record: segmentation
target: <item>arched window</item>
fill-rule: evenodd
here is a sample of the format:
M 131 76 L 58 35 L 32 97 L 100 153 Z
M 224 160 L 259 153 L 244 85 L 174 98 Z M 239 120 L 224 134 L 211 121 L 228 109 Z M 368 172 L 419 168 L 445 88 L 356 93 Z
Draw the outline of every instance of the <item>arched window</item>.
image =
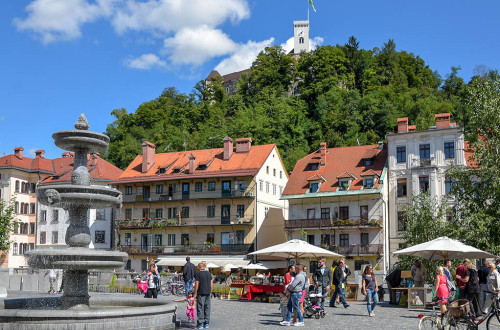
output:
M 299 43 L 302 44 L 304 43 L 304 38 L 302 37 L 299 38 Z
M 25 193 L 25 183 L 23 182 L 21 182 L 21 193 Z
M 13 255 L 17 255 L 18 253 L 18 245 L 19 244 L 15 243 L 13 245 Z
M 24 212 L 24 214 L 28 214 L 29 206 L 29 204 L 27 203 L 25 203 Z
M 15 213 L 19 213 L 19 202 L 15 202 Z
M 18 180 L 16 180 L 15 185 L 15 192 L 19 192 L 20 186 L 20 184 Z

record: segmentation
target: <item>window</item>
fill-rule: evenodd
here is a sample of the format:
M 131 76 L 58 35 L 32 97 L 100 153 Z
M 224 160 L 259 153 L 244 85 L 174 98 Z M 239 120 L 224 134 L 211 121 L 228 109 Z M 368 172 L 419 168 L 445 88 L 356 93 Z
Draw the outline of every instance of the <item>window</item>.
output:
M 13 232 L 14 234 L 18 234 L 20 229 L 19 226 L 19 222 L 15 221 L 13 225 Z
M 158 246 L 162 246 L 163 245 L 162 240 L 162 234 L 155 234 L 154 237 L 154 245 L 158 247 Z
M 264 185 L 263 181 L 259 181 L 259 190 L 262 191 L 263 191 L 263 185 Z
M 27 235 L 28 233 L 29 228 L 28 227 L 28 223 L 21 223 L 20 228 L 20 234 L 22 234 Z
M 450 177 L 446 177 L 445 184 L 445 192 L 446 194 L 450 194 L 452 191 L 453 182 L 454 180 Z
M 126 186 L 125 189 L 125 195 L 132 195 L 132 186 Z
M 206 240 L 205 242 L 211 243 L 215 243 L 215 233 L 207 233 Z
M 349 244 L 349 234 L 341 234 L 339 235 L 340 241 L 340 246 L 348 246 Z
M 362 247 L 363 246 L 367 246 L 369 243 L 369 234 L 367 233 L 361 233 L 360 239 Z
M 142 211 L 142 218 L 147 219 L 149 219 L 149 208 L 143 208 Z
M 342 190 L 347 190 L 349 187 L 349 180 L 348 180 L 342 179 L 344 180 L 339 180 L 339 189 Z
M 195 191 L 197 192 L 201 192 L 202 190 L 202 182 L 196 182 L 195 185 Z
M 126 270 L 130 270 L 131 268 L 131 261 L 129 258 L 126 263 L 125 268 Z
M 276 177 L 276 169 L 273 169 L 273 176 Z
M 167 237 L 167 245 L 170 246 L 174 246 L 176 244 L 175 241 L 175 236 L 177 235 L 173 234 L 168 234 Z
M 321 234 L 320 241 L 321 246 L 326 247 L 330 246 L 330 235 L 328 234 Z
M 268 183 L 266 183 L 266 193 L 269 193 L 270 191 L 270 184 Z
M 420 144 L 419 148 L 420 154 L 420 159 L 430 159 L 430 144 Z
M 34 250 L 35 248 L 35 247 L 34 243 L 29 243 L 29 250 Z
M 444 145 L 444 149 L 445 159 L 451 159 L 455 158 L 454 151 L 454 142 L 445 142 Z
M 303 44 L 304 42 L 304 38 L 303 37 L 299 37 L 299 44 Z
M 35 183 L 31 183 L 31 193 L 35 193 L 36 191 L 36 184 Z
M 132 219 L 132 209 L 125 209 L 125 219 L 130 220 Z
M 244 207 L 245 209 L 244 205 L 237 205 L 237 217 L 242 218 L 244 217 Z
M 398 216 L 398 231 L 404 231 L 405 229 L 405 222 L 404 220 L 405 216 L 405 212 L 403 211 L 398 211 L 397 218 Z
M 277 189 L 277 187 L 274 183 L 273 185 L 273 195 L 276 195 Z
M 312 193 L 316 193 L 319 189 L 319 183 L 315 182 L 311 182 L 313 183 L 310 183 L 310 192 Z
M 47 215 L 47 211 L 46 210 L 42 210 L 40 213 L 40 222 L 46 222 Z
M 236 233 L 236 240 L 235 244 L 244 244 L 245 232 L 244 230 L 237 230 Z
M 40 244 L 46 244 L 46 233 L 45 231 L 41 231 L 40 234 L 40 238 L 39 240 Z
M 330 208 L 321 208 L 321 219 L 330 219 Z
M 16 180 L 15 185 L 15 191 L 17 194 L 20 190 L 20 182 Z
M 137 190 L 136 195 L 143 195 L 143 187 L 137 187 Z
M 421 192 L 426 193 L 429 189 L 429 177 L 427 176 L 423 176 L 419 177 L 419 185 Z
M 105 213 L 105 209 L 96 209 L 96 220 L 106 220 Z
M 318 163 L 311 163 L 310 166 L 310 171 L 314 171 L 318 170 Z
M 404 146 L 398 146 L 397 148 L 396 146 L 397 163 L 405 163 L 406 161 L 406 147 Z
M 231 181 L 222 181 L 222 193 L 230 193 L 231 191 Z
M 15 207 L 14 209 L 16 210 L 14 210 L 16 214 L 20 213 L 19 204 L 19 202 L 15 202 Z
M 182 207 L 181 212 L 181 217 L 184 218 L 189 218 L 189 207 Z
M 210 205 L 208 206 L 207 207 L 207 217 L 210 218 L 215 217 L 215 207 L 214 205 Z
M 94 243 L 97 244 L 104 244 L 105 242 L 105 231 L 95 231 L 94 238 Z
M 279 186 L 279 191 L 280 197 L 283 193 L 283 187 L 281 186 Z
M 315 245 L 315 235 L 307 235 L 307 242 L 312 245 Z
M 279 176 L 281 180 L 282 178 L 282 171 L 280 169 L 280 175 Z
M 30 214 L 35 214 L 36 212 L 36 204 L 34 203 L 30 203 Z M 1 195 L 0 197 L 1 199 Z
M 163 216 L 163 209 L 161 208 L 157 209 L 156 208 L 155 215 L 156 219 L 161 219 Z
M 368 207 L 367 205 L 363 205 L 361 206 L 360 207 L 360 218 L 362 219 L 366 219 L 367 221 L 368 217 Z
M 31 222 L 30 224 L 29 222 L 29 234 L 31 235 L 35 234 L 35 223 Z
M 371 159 L 364 159 L 364 165 L 365 167 L 370 166 L 374 165 L 373 164 L 373 160 Z
M 181 243 L 186 246 L 187 245 L 189 245 L 189 234 L 181 234 Z
M 18 253 L 18 243 L 14 243 L 13 246 L 13 255 L 17 255 Z
M 209 182 L 208 183 L 208 191 L 215 191 L 215 182 L 213 181 Z
M 363 186 L 366 188 L 373 188 L 374 186 L 375 179 L 371 177 L 367 178 L 364 178 L 363 181 Z
M 156 194 L 163 194 L 163 185 L 156 185 Z
M 125 233 L 125 240 L 124 242 L 126 246 L 130 246 L 131 244 L 131 233 Z
M 221 244 L 223 245 L 234 244 L 234 233 L 224 232 L 222 233 L 221 234 Z
M 174 219 L 178 219 L 179 213 L 178 215 L 177 207 L 173 207 L 172 210 L 172 216 Z
M 407 180 L 405 179 L 398 179 L 397 184 L 397 197 L 406 197 L 407 195 Z
M 452 207 L 448 209 L 446 215 L 446 221 L 450 222 L 454 220 L 456 212 L 456 208 L 454 207 Z
M 307 209 L 307 219 L 315 219 L 315 209 Z
M 349 207 L 347 206 L 340 206 L 339 209 L 339 218 L 343 220 L 349 219 Z
M 53 244 L 58 244 L 58 231 L 52 231 L 51 242 Z
M 266 166 L 266 174 L 269 174 L 269 166 Z

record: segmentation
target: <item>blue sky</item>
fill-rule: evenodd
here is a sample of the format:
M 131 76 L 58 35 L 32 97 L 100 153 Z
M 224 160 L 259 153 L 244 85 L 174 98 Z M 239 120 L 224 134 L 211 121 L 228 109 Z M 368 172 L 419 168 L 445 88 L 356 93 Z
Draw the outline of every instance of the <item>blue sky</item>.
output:
M 125 108 L 132 113 L 141 103 L 158 97 L 164 88 L 172 86 L 188 94 L 197 82 L 205 78 L 212 69 L 217 68 L 222 74 L 247 68 L 261 49 L 273 43 L 287 47 L 293 34 L 293 20 L 307 19 L 307 0 L 29 0 L 2 1 L 0 13 L 0 37 L 4 45 L 0 54 L 0 155 L 13 153 L 14 147 L 23 146 L 25 155 L 33 156 L 35 150 L 44 149 L 47 157 L 59 157 L 63 151 L 54 146 L 51 136 L 54 131 L 72 128 L 81 112 L 86 114 L 92 130 L 102 132 L 114 119 L 110 114 L 113 109 Z M 398 50 L 405 50 L 421 56 L 431 68 L 444 76 L 450 72 L 451 66 L 462 66 L 461 76 L 468 81 L 477 66 L 500 70 L 500 17 L 500 1 L 429 0 L 413 1 L 390 0 L 376 1 L 370 0 L 348 1 L 315 0 L 316 13 L 310 12 L 311 37 L 314 44 L 344 44 L 353 34 L 365 50 L 380 47 L 390 38 L 394 39 Z

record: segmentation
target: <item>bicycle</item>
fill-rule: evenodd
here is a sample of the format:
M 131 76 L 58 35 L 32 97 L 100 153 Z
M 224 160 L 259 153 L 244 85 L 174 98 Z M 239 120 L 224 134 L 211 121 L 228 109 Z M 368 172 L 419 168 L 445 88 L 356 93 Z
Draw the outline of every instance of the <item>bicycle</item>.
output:
M 467 321 L 459 318 L 454 317 L 454 313 L 450 312 L 450 308 L 453 303 L 451 302 L 446 303 L 447 311 L 444 315 L 440 315 L 440 311 L 437 306 L 433 306 L 432 311 L 434 315 L 428 316 L 423 316 L 421 313 L 419 316 L 420 319 L 418 327 L 419 330 L 430 329 L 447 330 L 451 329 L 455 329 L 464 330 L 469 328 Z M 464 304 L 465 308 L 469 309 L 469 304 L 467 300 Z M 452 296 L 449 297 L 448 301 L 451 301 Z M 437 310 L 439 310 L 439 315 L 437 311 Z
M 166 282 L 160 286 L 160 293 L 167 296 L 172 294 L 175 295 L 180 296 L 184 296 L 185 294 L 185 287 L 183 283 L 177 282 Z
M 486 326 L 487 330 L 500 330 L 500 297 L 499 292 L 492 292 L 488 291 L 488 293 L 493 295 L 492 299 L 492 303 L 487 313 L 483 316 L 479 318 L 475 318 L 469 314 L 464 316 L 465 320 L 466 318 L 470 325 L 469 325 L 468 329 L 474 329 L 474 330 L 478 329 L 479 325 L 486 321 Z

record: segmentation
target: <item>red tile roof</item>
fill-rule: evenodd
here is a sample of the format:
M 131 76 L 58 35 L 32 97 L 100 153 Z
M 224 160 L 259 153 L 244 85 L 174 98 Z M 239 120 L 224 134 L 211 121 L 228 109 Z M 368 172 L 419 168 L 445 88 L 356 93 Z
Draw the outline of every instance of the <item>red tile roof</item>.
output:
M 53 160 L 39 157 L 31 158 L 27 157 L 19 158 L 13 154 L 9 154 L 2 157 L 0 157 L 0 168 L 15 168 L 29 172 L 38 172 L 52 174 L 50 173 L 55 173 L 55 168 L 53 162 Z
M 294 169 L 284 190 L 283 195 L 301 195 L 306 193 L 309 187 L 308 179 L 315 175 L 323 177 L 326 181 L 321 184 L 318 193 L 329 192 L 336 192 L 339 184 L 339 178 L 349 177 L 353 179 L 349 189 L 350 191 L 359 190 L 363 187 L 363 181 L 362 176 L 369 173 L 372 175 L 380 175 L 384 169 L 387 157 L 387 149 L 380 150 L 378 145 L 367 145 L 365 146 L 359 146 L 335 148 L 329 148 L 326 154 L 326 166 L 319 166 L 318 171 L 310 171 L 310 163 L 315 162 L 315 158 L 320 155 L 319 151 L 310 154 L 297 162 Z M 372 166 L 365 166 L 362 160 L 367 155 L 375 155 L 374 161 Z M 378 179 L 374 189 L 379 187 Z
M 219 148 L 199 150 L 190 150 L 186 151 L 154 154 L 154 164 L 146 173 L 142 173 L 142 155 L 138 155 L 132 162 L 118 179 L 113 182 L 116 184 L 120 183 L 135 182 L 173 180 L 187 178 L 220 177 L 244 175 L 255 175 L 262 166 L 269 155 L 276 146 L 273 144 L 252 146 L 249 152 L 234 152 L 229 160 L 223 161 L 223 148 Z M 193 174 L 188 173 L 190 153 L 195 157 L 196 168 Z M 201 169 L 199 165 L 208 165 L 205 169 Z M 165 169 L 165 173 L 159 173 L 160 168 Z M 183 170 L 175 174 L 174 169 L 178 170 L 183 168 Z

